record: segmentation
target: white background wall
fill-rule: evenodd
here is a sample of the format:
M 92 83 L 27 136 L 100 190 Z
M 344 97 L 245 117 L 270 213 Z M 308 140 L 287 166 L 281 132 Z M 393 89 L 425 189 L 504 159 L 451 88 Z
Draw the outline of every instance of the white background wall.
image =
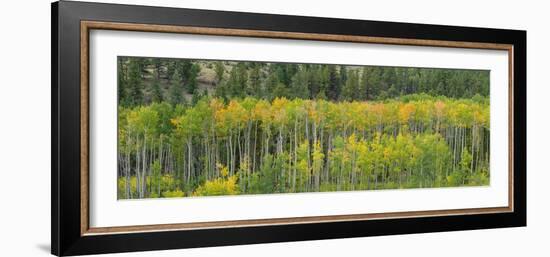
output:
M 549 156 L 547 152 L 550 141 L 549 131 L 550 87 L 548 60 L 550 56 L 549 8 L 544 1 L 495 1 L 463 0 L 459 1 L 417 0 L 412 1 L 402 0 L 355 1 L 347 0 L 320 1 L 276 0 L 267 1 L 223 0 L 160 1 L 148 0 L 105 0 L 111 2 L 149 4 L 194 8 L 361 19 L 516 29 L 528 30 L 528 228 L 519 228 L 423 234 L 239 246 L 122 254 L 117 256 L 278 256 L 338 256 L 348 254 L 356 256 L 372 255 L 385 256 L 549 256 L 550 202 L 550 172 L 547 166 Z M 50 5 L 49 0 L 4 1 L 0 13 L 0 193 L 0 256 L 45 256 L 49 255 L 50 229 Z

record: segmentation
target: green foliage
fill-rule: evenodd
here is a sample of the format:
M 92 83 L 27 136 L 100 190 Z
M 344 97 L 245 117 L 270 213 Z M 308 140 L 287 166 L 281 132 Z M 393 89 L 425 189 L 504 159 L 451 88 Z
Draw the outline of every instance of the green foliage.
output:
M 117 62 L 118 76 L 117 75 L 118 89 L 117 91 L 119 104 L 121 106 L 128 106 L 130 101 L 127 90 L 128 84 L 127 79 L 128 81 L 127 69 L 125 65 L 124 64 L 124 59 L 122 58 L 118 58 Z
M 125 196 L 127 190 L 124 175 L 119 180 L 119 198 L 139 197 L 141 191 L 148 197 L 163 196 L 179 188 L 190 195 L 207 195 L 253 193 L 302 192 L 330 190 L 355 190 L 476 185 L 485 185 L 489 182 L 487 146 L 489 111 L 485 101 L 456 100 L 425 95 L 411 95 L 399 99 L 380 102 L 334 102 L 279 98 L 269 102 L 249 97 L 224 103 L 222 99 L 200 98 L 193 107 L 172 106 L 166 103 L 156 103 L 147 107 L 121 108 L 119 112 L 120 152 L 122 156 L 133 156 L 147 153 L 149 148 L 154 153 L 162 152 L 163 162 L 170 161 L 169 165 L 162 165 L 158 155 L 145 168 L 151 170 L 143 183 L 137 178 L 141 173 L 131 170 L 129 182 L 131 195 Z M 131 167 L 144 168 L 134 158 L 130 158 Z M 347 82 L 355 80 L 354 76 L 349 76 Z M 464 136 L 475 134 L 477 139 Z M 198 157 L 194 153 L 207 153 Z
M 200 66 L 197 64 L 192 64 L 187 73 L 186 82 L 186 89 L 189 94 L 193 94 L 196 92 L 197 84 L 197 77 L 200 71 Z
M 471 98 L 475 101 L 485 100 L 489 93 L 489 77 L 486 71 L 370 66 L 365 67 L 321 64 L 294 64 L 247 62 L 207 61 L 129 57 L 120 57 L 118 61 L 118 87 L 119 101 L 122 106 L 135 106 L 161 101 L 165 98 L 174 104 L 182 104 L 194 94 L 200 83 L 210 83 L 217 96 L 228 100 L 235 97 L 240 98 L 251 96 L 273 100 L 278 97 L 313 99 L 320 97 L 331 101 L 372 100 L 381 100 L 399 97 L 417 93 L 455 98 Z M 199 82 L 198 78 L 202 67 L 213 74 L 209 82 Z M 156 87 L 168 83 L 167 89 Z
M 183 92 L 183 88 L 182 83 L 183 85 L 183 80 L 182 76 L 179 71 L 179 70 L 176 69 L 173 74 L 172 76 L 170 88 L 170 95 L 169 99 L 173 106 L 174 105 L 184 103 Z
M 358 76 L 356 71 L 350 71 L 350 73 L 349 78 L 345 77 L 345 83 L 342 90 L 342 98 L 349 101 L 360 99 L 361 94 L 359 94 L 359 81 Z
M 163 93 L 160 87 L 160 83 L 158 79 L 156 79 L 153 81 L 152 90 L 152 102 L 157 103 L 159 103 L 163 101 L 164 99 Z M 154 75 L 155 77 L 158 75 Z
M 340 77 L 336 69 L 336 65 L 329 65 L 328 68 L 328 80 L 327 95 L 329 99 L 334 100 L 340 99 L 339 98 L 341 91 L 341 84 Z
M 138 60 L 130 60 L 128 65 L 129 67 L 127 86 L 129 90 L 127 98 L 124 102 L 126 102 L 132 106 L 141 105 L 144 99 L 142 89 L 143 91 L 142 78 L 141 80 L 142 73 L 140 64 Z
M 167 174 L 156 177 L 153 174 L 153 176 L 146 178 L 146 188 L 150 189 L 148 197 L 166 197 L 165 194 L 172 194 L 177 191 L 182 191 L 177 189 L 176 182 L 175 178 L 168 174 Z M 118 199 L 125 199 L 140 198 L 138 195 L 138 181 L 136 176 L 127 177 L 120 177 L 117 179 L 118 195 Z M 130 192 L 130 195 L 126 196 L 126 192 Z M 160 196 L 159 193 L 159 187 L 160 189 Z M 176 197 L 181 197 L 179 196 L 173 196 Z M 128 183 L 128 187 L 126 186 Z M 183 194 L 180 196 L 184 196 Z
M 259 97 L 257 98 L 262 97 L 263 93 L 263 89 L 261 84 L 262 82 L 261 72 L 260 65 L 256 64 L 255 64 L 249 74 L 248 85 L 247 90 L 247 94 L 252 96 Z
M 185 193 L 182 191 L 178 189 L 177 189 L 173 191 L 165 191 L 162 193 L 162 197 L 169 198 L 176 198 L 185 196 Z
M 221 195 L 307 192 L 489 185 L 490 102 L 488 98 L 488 73 L 483 71 L 454 71 L 439 69 L 340 66 L 336 65 L 205 61 L 121 57 L 118 61 L 119 74 L 118 147 L 119 164 L 117 185 L 119 199 Z M 208 96 L 208 90 L 215 92 L 214 97 Z
M 217 62 L 215 62 L 214 67 L 216 75 L 216 79 L 218 84 L 222 81 L 225 71 L 225 67 L 223 63 L 224 62 L 219 61 Z
M 294 97 L 299 98 L 305 99 L 309 98 L 309 88 L 308 90 L 309 82 L 309 77 L 308 73 L 306 69 L 302 68 L 293 76 L 292 81 L 292 86 L 291 84 L 293 95 Z

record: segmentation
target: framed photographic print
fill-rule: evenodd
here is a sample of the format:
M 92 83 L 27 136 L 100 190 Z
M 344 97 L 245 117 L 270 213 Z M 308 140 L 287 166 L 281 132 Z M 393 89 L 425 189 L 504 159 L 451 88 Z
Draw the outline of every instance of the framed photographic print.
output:
M 52 254 L 72 255 L 399 234 L 522 226 L 526 226 L 526 93 L 526 31 L 338 19 L 61 1 L 52 6 Z

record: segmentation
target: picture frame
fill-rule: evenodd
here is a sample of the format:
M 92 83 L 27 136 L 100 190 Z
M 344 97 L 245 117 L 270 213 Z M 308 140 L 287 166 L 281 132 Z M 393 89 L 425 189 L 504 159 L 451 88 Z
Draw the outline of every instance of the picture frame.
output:
M 62 1 L 52 4 L 52 164 L 52 214 L 52 254 L 58 256 L 247 244 L 434 232 L 526 226 L 526 31 L 340 19 L 156 7 Z M 335 42 L 397 46 L 432 47 L 456 49 L 478 49 L 501 50 L 507 53 L 507 88 L 498 89 L 508 93 L 506 114 L 508 147 L 503 148 L 507 154 L 508 170 L 502 171 L 507 175 L 506 192 L 507 206 L 430 210 L 403 211 L 288 217 L 170 223 L 160 220 L 145 224 L 98 227 L 90 226 L 91 214 L 90 147 L 94 127 L 90 122 L 90 109 L 95 102 L 90 100 L 91 76 L 90 33 L 93 29 L 120 32 L 161 33 L 168 35 L 185 35 L 220 36 L 251 39 L 298 40 L 305 42 Z

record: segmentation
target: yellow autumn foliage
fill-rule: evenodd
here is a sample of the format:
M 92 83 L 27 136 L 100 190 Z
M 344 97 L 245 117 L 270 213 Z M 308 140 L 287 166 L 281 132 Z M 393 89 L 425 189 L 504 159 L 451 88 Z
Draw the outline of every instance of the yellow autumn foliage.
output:
M 213 180 L 206 181 L 203 185 L 201 185 L 197 188 L 193 194 L 193 196 L 210 196 L 231 195 L 235 195 L 239 193 L 239 188 L 237 184 L 237 176 L 234 175 L 227 178 L 217 178 Z

